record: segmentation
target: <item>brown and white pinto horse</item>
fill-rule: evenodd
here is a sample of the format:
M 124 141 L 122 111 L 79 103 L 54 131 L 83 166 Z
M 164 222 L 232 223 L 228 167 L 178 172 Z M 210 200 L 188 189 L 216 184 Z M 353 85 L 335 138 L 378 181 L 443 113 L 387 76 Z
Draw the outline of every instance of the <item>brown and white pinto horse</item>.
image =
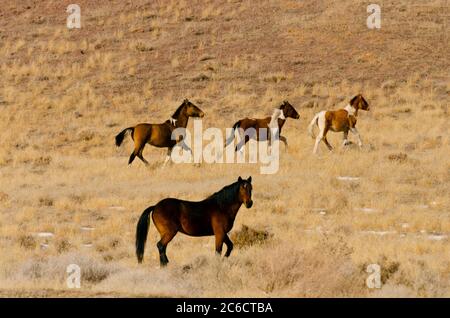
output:
M 286 148 L 288 145 L 286 137 L 281 136 L 281 130 L 288 118 L 298 119 L 300 116 L 292 105 L 288 101 L 284 101 L 279 107 L 275 109 L 274 115 L 260 119 L 252 118 L 245 118 L 238 121 L 233 125 L 233 131 L 227 139 L 225 143 L 226 148 L 234 139 L 236 130 L 238 131 L 240 139 L 239 144 L 235 146 L 235 151 L 240 150 L 251 138 L 260 141 L 269 140 L 270 136 L 270 129 L 274 120 L 277 120 L 279 131 L 279 139 L 285 144 Z M 256 131 L 256 136 L 247 134 L 244 132 L 252 128 Z M 259 129 L 266 129 L 266 135 L 260 135 L 259 133 Z
M 182 139 L 174 140 L 171 138 L 173 130 L 177 128 L 186 128 L 189 117 L 204 117 L 204 112 L 186 98 L 170 118 L 163 123 L 159 124 L 142 123 L 135 126 L 124 129 L 115 137 L 116 145 L 118 148 L 122 143 L 126 134 L 130 133 L 131 137 L 134 141 L 134 150 L 131 154 L 129 159 L 128 164 L 132 163 L 136 156 L 148 166 L 148 161 L 143 157 L 142 153 L 144 148 L 147 143 L 156 147 L 164 148 L 168 148 L 167 156 L 165 162 L 166 163 L 170 159 L 170 155 L 173 148 Z M 187 147 L 183 142 L 182 146 Z
M 333 111 L 321 111 L 315 115 L 308 127 L 309 134 L 314 138 L 316 138 L 313 153 L 317 153 L 319 143 L 322 139 L 331 152 L 332 147 L 327 140 L 326 135 L 329 130 L 336 132 L 344 132 L 344 139 L 343 146 L 349 144 L 348 137 L 348 131 L 350 130 L 358 139 L 358 144 L 361 149 L 362 145 L 362 141 L 358 131 L 355 126 L 357 121 L 358 110 L 362 110 L 369 111 L 369 105 L 362 95 L 358 94 L 350 100 L 349 104 L 344 109 L 340 109 Z M 319 128 L 319 133 L 317 137 L 314 136 L 313 130 L 315 123 Z

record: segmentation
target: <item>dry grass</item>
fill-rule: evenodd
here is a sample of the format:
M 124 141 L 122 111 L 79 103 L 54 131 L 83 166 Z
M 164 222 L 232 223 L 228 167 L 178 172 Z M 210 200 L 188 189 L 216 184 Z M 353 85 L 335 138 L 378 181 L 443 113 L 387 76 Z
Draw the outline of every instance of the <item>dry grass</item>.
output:
M 383 11 L 382 30 L 375 31 L 365 28 L 367 2 L 341 1 L 339 5 L 321 1 L 240 1 L 157 1 L 134 1 L 129 7 L 118 1 L 77 1 L 82 9 L 82 29 L 66 30 L 66 3 L 49 1 L 6 1 L 2 6 L 0 57 L 2 80 L 0 84 L 0 296 L 244 296 L 261 297 L 416 296 L 423 297 L 450 296 L 450 208 L 449 115 L 448 42 L 443 31 L 443 1 L 432 1 L 426 9 L 417 1 L 379 1 Z M 131 147 L 129 137 L 121 149 L 115 149 L 113 137 L 123 128 L 141 122 L 164 122 L 184 98 L 190 98 L 206 112 L 203 127 L 226 127 L 245 116 L 267 116 L 280 101 L 287 99 L 300 111 L 300 121 L 289 120 L 283 131 L 290 144 L 289 152 L 283 152 L 277 175 L 259 175 L 259 165 L 174 165 L 160 169 L 165 151 L 147 146 L 144 154 L 151 163 L 148 169 L 137 161 L 129 168 L 126 164 Z M 177 236 L 168 247 L 169 267 L 160 270 L 155 246 L 158 236 L 152 225 L 144 264 L 138 267 L 133 250 L 136 220 L 144 208 L 167 196 L 197 200 L 234 181 L 239 176 L 254 176 L 254 208 L 240 210 L 232 234 L 237 246 L 229 259 L 220 260 L 214 257 L 214 239 Z M 329 155 L 321 145 L 319 158 L 311 155 L 313 141 L 306 133 L 306 127 L 315 112 L 325 108 L 338 108 L 357 92 L 362 92 L 371 105 L 371 113 L 361 113 L 358 126 L 366 146 L 361 151 L 352 147 L 340 149 L 342 135 L 329 134 L 329 140 L 337 149 Z M 68 291 L 65 284 L 66 266 L 74 262 L 82 267 L 82 290 Z M 381 264 L 383 288 L 370 291 L 365 285 L 367 264 Z M 353 181 L 339 180 L 340 176 L 359 177 Z M 54 234 L 42 237 L 42 231 Z

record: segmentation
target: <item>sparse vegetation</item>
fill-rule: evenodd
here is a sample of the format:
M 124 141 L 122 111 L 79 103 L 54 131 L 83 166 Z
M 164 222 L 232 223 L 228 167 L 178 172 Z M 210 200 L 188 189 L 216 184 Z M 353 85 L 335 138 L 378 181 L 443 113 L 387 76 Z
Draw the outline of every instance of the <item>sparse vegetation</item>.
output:
M 335 5 L 325 1 L 251 1 L 247 0 L 187 1 L 133 1 L 133 6 L 124 6 L 121 1 L 82 1 L 82 29 L 67 30 L 65 6 L 57 1 L 36 2 L 3 0 L 0 24 L 0 126 L 0 295 L 21 296 L 194 296 L 293 297 L 450 296 L 450 213 L 449 114 L 448 41 L 444 41 L 439 0 L 429 2 L 435 13 L 426 15 L 421 1 L 378 1 L 384 13 L 381 31 L 366 29 L 367 3 L 344 0 Z M 114 148 L 114 136 L 122 129 L 141 122 L 164 122 L 186 97 L 205 110 L 204 127 L 230 127 L 238 118 L 270 116 L 274 107 L 287 98 L 300 114 L 299 121 L 288 121 L 283 130 L 289 142 L 289 152 L 281 151 L 280 171 L 275 175 L 259 175 L 259 164 L 161 166 L 165 151 L 146 146 L 144 155 L 150 162 L 149 168 L 139 163 L 126 167 L 132 141 L 127 139 L 122 148 Z M 160 270 L 155 244 L 159 238 L 152 224 L 143 265 L 138 266 L 134 253 L 134 238 L 137 219 L 144 208 L 168 195 L 197 201 L 240 176 L 253 175 L 253 208 L 240 211 L 230 235 L 236 246 L 229 259 L 219 259 L 214 256 L 214 237 L 192 238 L 178 234 L 166 251 L 171 261 L 167 269 Z M 358 125 L 365 146 L 341 148 L 342 134 L 330 134 L 328 140 L 337 148 L 329 154 L 322 145 L 319 158 L 311 154 L 314 141 L 306 134 L 306 126 L 319 109 L 344 107 L 350 97 L 361 92 L 368 101 L 372 111 L 359 114 Z M 74 262 L 82 268 L 82 290 L 70 292 L 65 286 L 66 266 Z M 366 265 L 375 263 L 382 267 L 382 289 L 373 290 L 366 288 Z
M 270 236 L 269 232 L 264 230 L 256 230 L 243 224 L 241 230 L 235 230 L 231 238 L 235 246 L 239 248 L 251 246 L 257 244 L 261 244 L 265 242 Z

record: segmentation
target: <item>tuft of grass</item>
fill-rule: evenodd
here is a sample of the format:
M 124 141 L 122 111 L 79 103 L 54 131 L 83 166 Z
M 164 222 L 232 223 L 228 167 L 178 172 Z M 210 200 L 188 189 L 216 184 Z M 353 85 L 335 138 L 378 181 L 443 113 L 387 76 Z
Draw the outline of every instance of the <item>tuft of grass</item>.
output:
M 29 235 L 20 235 L 18 239 L 19 245 L 23 248 L 28 250 L 32 250 L 36 248 L 37 244 L 36 240 L 33 236 Z
M 236 247 L 241 248 L 252 246 L 256 244 L 262 244 L 266 242 L 271 236 L 269 232 L 264 230 L 256 230 L 246 225 L 242 225 L 241 229 L 232 233 L 231 239 Z
M 401 153 L 397 153 L 389 154 L 387 158 L 392 161 L 401 163 L 405 162 L 408 158 L 408 155 L 405 153 L 399 152 Z

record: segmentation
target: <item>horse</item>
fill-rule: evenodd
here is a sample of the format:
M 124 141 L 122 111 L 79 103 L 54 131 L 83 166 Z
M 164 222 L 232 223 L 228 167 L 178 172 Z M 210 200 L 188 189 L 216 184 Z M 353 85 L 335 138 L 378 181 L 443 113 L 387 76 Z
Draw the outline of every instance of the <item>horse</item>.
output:
M 160 235 L 160 240 L 157 244 L 160 258 L 160 267 L 166 266 L 169 261 L 166 254 L 166 248 L 168 244 L 178 232 L 191 236 L 215 236 L 215 250 L 217 255 L 221 256 L 223 243 L 227 246 L 225 257 L 229 257 L 233 248 L 233 244 L 227 234 L 232 229 L 237 213 L 243 203 L 248 209 L 252 207 L 253 203 L 252 198 L 252 180 L 251 175 L 247 180 L 243 179 L 239 176 L 237 181 L 223 188 L 219 191 L 211 195 L 202 201 L 187 201 L 174 198 L 167 198 L 160 201 L 155 205 L 151 206 L 144 210 L 137 223 L 135 244 L 138 263 L 142 263 L 143 259 L 150 221 L 150 215 Z
M 133 127 L 129 127 L 121 131 L 115 138 L 115 142 L 117 147 L 121 145 L 124 139 L 125 135 L 129 133 L 134 141 L 134 149 L 129 158 L 128 164 L 132 163 L 136 156 L 147 165 L 150 163 L 143 157 L 143 149 L 147 143 L 153 146 L 161 148 L 168 148 L 165 164 L 169 161 L 171 152 L 173 148 L 178 142 L 182 141 L 182 137 L 178 138 L 178 140 L 174 140 L 171 138 L 173 130 L 177 128 L 186 128 L 187 126 L 189 117 L 198 117 L 203 118 L 205 114 L 203 111 L 187 99 L 185 99 L 170 118 L 163 123 L 157 124 L 141 123 Z M 188 147 L 183 143 L 184 148 Z
M 336 132 L 344 132 L 344 137 L 343 146 L 349 145 L 348 136 L 348 132 L 350 131 L 355 134 L 358 140 L 358 146 L 362 149 L 362 141 L 356 126 L 358 110 L 370 111 L 369 105 L 362 95 L 358 94 L 352 98 L 348 104 L 344 109 L 340 109 L 333 111 L 322 111 L 316 114 L 308 126 L 308 131 L 312 138 L 315 138 L 315 145 L 313 151 L 315 155 L 317 152 L 319 143 L 322 139 L 330 151 L 333 149 L 327 140 L 326 135 L 329 130 Z M 316 123 L 319 128 L 319 133 L 317 137 L 314 136 L 313 128 Z
M 234 140 L 236 130 L 239 132 L 240 140 L 239 144 L 235 146 L 235 151 L 240 150 L 251 138 L 258 140 L 256 141 L 270 140 L 270 128 L 274 127 L 269 123 L 273 123 L 273 119 L 278 119 L 279 139 L 284 143 L 286 148 L 288 147 L 287 138 L 281 135 L 281 130 L 286 122 L 287 118 L 299 119 L 300 116 L 293 106 L 286 100 L 277 108 L 276 108 L 272 117 L 266 117 L 261 119 L 251 118 L 246 118 L 239 120 L 233 125 L 233 129 L 230 135 L 225 142 L 225 148 Z M 252 128 L 258 133 L 261 128 L 266 129 L 266 134 L 256 133 L 256 136 L 244 132 L 251 128 Z

